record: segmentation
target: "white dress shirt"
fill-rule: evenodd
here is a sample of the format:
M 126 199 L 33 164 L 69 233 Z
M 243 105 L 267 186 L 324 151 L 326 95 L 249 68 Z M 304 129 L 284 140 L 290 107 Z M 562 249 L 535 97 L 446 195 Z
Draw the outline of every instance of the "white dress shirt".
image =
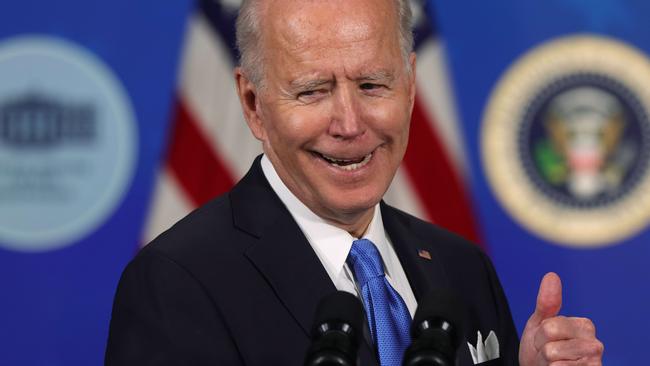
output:
M 269 159 L 264 155 L 261 161 L 263 173 L 273 189 L 287 208 L 297 223 L 318 257 L 328 274 L 337 289 L 351 293 L 361 299 L 359 288 L 356 286 L 352 272 L 346 263 L 347 257 L 355 238 L 346 231 L 327 222 L 315 214 L 292 193 L 281 180 Z M 417 306 L 415 298 L 406 276 L 391 242 L 384 229 L 380 208 L 378 203 L 374 208 L 373 218 L 363 237 L 373 242 L 376 246 L 383 260 L 387 280 L 403 299 L 412 318 Z

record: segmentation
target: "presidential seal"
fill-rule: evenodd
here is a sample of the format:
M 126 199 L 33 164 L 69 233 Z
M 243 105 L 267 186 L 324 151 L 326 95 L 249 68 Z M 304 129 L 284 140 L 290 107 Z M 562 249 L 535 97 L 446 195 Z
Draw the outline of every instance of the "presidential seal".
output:
M 552 242 L 572 246 L 589 247 L 613 244 L 639 232 L 650 221 L 650 122 L 648 113 L 650 106 L 650 60 L 638 50 L 615 39 L 592 36 L 572 36 L 548 42 L 534 49 L 515 62 L 498 83 L 487 105 L 482 125 L 481 144 L 483 164 L 489 183 L 497 198 L 509 214 L 526 229 Z
M 110 68 L 99 58 L 81 46 L 63 39 L 46 36 L 29 35 L 10 38 L 0 43 L 0 151 L 0 248 L 25 252 L 44 252 L 74 244 L 101 226 L 121 203 L 134 174 L 137 152 L 137 127 L 130 100 L 122 84 Z

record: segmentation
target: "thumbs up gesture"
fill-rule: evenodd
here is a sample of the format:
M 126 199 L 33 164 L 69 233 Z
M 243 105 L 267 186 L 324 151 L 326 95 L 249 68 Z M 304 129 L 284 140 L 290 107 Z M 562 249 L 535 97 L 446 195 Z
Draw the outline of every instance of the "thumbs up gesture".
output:
M 521 366 L 539 366 L 543 365 L 560 366 L 578 365 L 591 366 L 602 366 L 603 345 L 596 337 L 594 324 L 587 318 L 568 317 L 558 316 L 562 303 L 562 286 L 559 276 L 554 273 L 547 273 L 541 281 L 535 310 L 529 319 L 522 335 L 519 354 L 519 362 Z

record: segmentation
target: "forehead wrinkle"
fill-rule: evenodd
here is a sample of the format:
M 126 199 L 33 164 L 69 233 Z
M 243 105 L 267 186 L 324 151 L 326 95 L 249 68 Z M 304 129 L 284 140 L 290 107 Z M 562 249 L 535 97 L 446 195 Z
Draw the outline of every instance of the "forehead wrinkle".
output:
M 379 70 L 364 72 L 360 73 L 360 76 L 356 78 L 356 80 L 363 81 L 392 81 L 396 78 L 394 72 L 386 69 L 381 69 Z
M 282 50 L 283 54 L 298 61 L 315 61 L 319 59 L 330 58 L 332 53 L 345 52 L 351 49 L 364 49 L 358 45 L 370 41 L 377 41 L 377 34 L 374 35 L 369 33 L 363 34 L 355 34 L 351 36 L 349 33 L 345 34 L 338 32 L 331 34 L 320 33 L 316 31 L 301 31 L 294 34 L 287 32 L 278 32 L 278 36 L 276 39 L 278 49 Z M 384 40 L 382 36 L 381 41 Z
M 291 81 L 289 85 L 291 89 L 311 89 L 316 88 L 320 86 L 332 83 L 331 79 L 320 78 L 318 77 L 314 78 L 310 77 L 302 77 L 304 78 L 299 78 Z

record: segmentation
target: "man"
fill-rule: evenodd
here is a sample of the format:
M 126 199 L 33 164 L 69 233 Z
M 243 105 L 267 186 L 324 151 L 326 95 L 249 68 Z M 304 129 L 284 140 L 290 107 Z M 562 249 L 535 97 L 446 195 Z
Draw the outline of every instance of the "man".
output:
M 516 365 L 600 365 L 603 348 L 589 319 L 557 317 L 561 302 L 561 286 L 558 276 L 549 273 L 541 283 L 537 305 L 523 333 L 520 347 L 505 297 L 489 260 L 474 246 L 457 237 L 380 202 L 404 156 L 415 92 L 415 56 L 412 52 L 409 2 L 393 0 L 245 0 L 238 22 L 238 42 L 243 57 L 235 75 L 242 108 L 251 131 L 263 144 L 264 157 L 256 159 L 250 171 L 233 190 L 189 215 L 145 248 L 125 270 L 116 296 L 106 357 L 107 365 L 302 365 L 308 343 L 314 309 L 322 297 L 338 288 L 356 294 L 363 300 L 370 335 L 360 348 L 361 365 L 399 365 L 408 338 L 407 324 L 421 298 L 431 289 L 445 287 L 455 292 L 468 310 L 462 331 L 465 340 L 457 352 L 457 365 Z M 368 274 L 370 266 L 381 274 Z M 489 340 L 477 346 L 483 336 Z

